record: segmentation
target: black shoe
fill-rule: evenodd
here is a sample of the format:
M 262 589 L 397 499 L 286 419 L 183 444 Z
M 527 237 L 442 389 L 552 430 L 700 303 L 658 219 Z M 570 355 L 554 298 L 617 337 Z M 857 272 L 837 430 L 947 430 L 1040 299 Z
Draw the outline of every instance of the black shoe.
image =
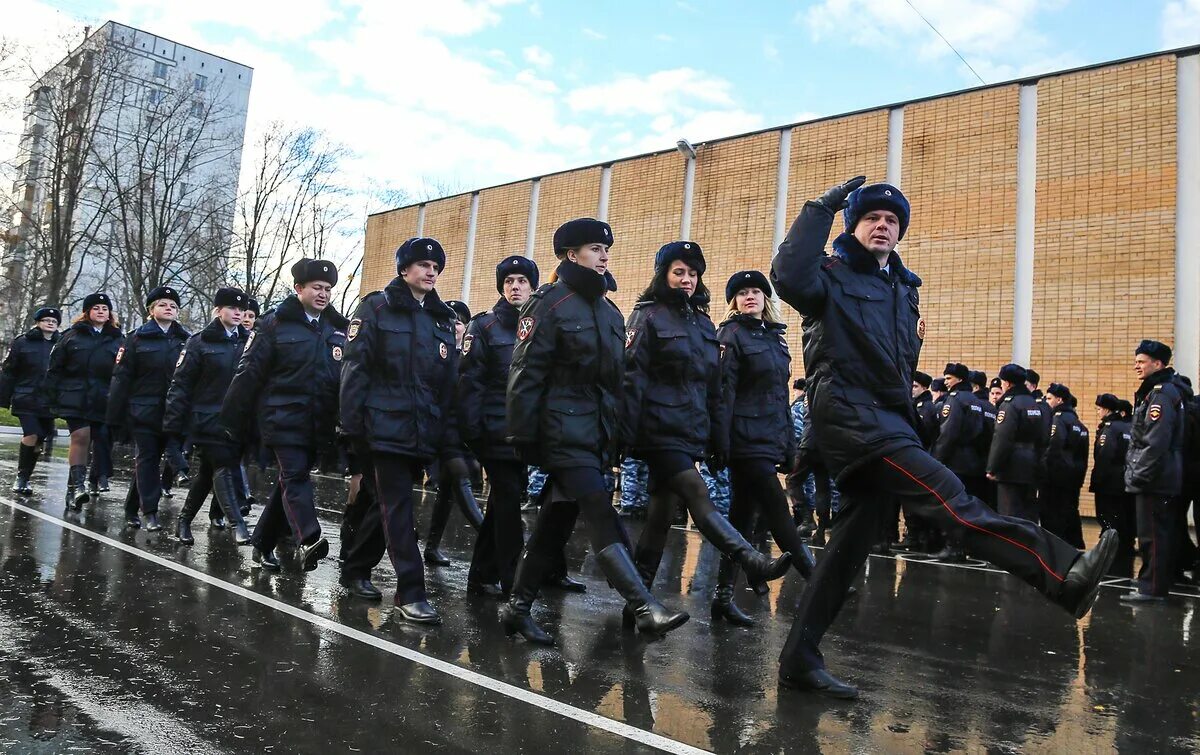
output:
M 250 536 L 241 513 L 241 505 L 243 500 L 243 490 L 240 479 L 234 478 L 234 471 L 226 466 L 218 469 L 213 473 L 212 482 L 213 491 L 221 510 L 224 514 L 225 523 L 235 531 L 235 542 L 239 545 L 249 544 Z
M 1078 619 L 1082 619 L 1090 610 L 1098 594 L 1100 585 L 1118 552 L 1119 546 L 1119 538 L 1115 530 L 1110 529 L 1103 532 L 1097 545 L 1079 556 L 1069 570 L 1055 601 Z
M 252 568 L 262 568 L 275 571 L 280 570 L 281 566 L 273 551 L 265 553 L 255 546 L 252 553 Z
M 467 585 L 467 593 L 471 595 L 500 599 L 505 597 L 505 593 L 498 584 L 468 580 Z
M 226 528 L 226 524 L 225 520 L 223 516 L 219 516 L 214 518 L 210 516 L 209 523 L 211 528 L 219 530 L 223 530 Z
M 825 546 L 827 541 L 826 530 L 824 526 L 818 526 L 814 532 L 810 540 L 810 545 L 821 547 Z
M 176 538 L 182 543 L 190 545 L 194 543 L 194 538 L 190 529 L 191 519 L 182 513 L 177 521 L 176 530 Z
M 431 605 L 426 601 L 424 600 L 402 605 L 397 605 L 397 609 L 402 619 L 409 622 L 414 623 L 432 625 L 440 625 L 442 621 L 441 617 Z
M 344 575 L 339 578 L 340 583 L 351 595 L 368 600 L 376 601 L 382 599 L 382 592 L 376 588 L 368 578 L 363 578 L 359 579 L 347 577 Z
M 236 545 L 241 546 L 250 544 L 251 540 L 251 535 L 244 521 L 240 521 L 234 524 L 235 541 Z
M 162 527 L 155 512 L 146 515 L 145 529 L 150 532 L 160 531 Z
M 880 542 L 871 546 L 870 551 L 872 554 L 886 556 L 892 556 L 889 544 L 885 542 Z
M 963 548 L 948 544 L 944 548 L 932 555 L 932 558 L 940 562 L 947 563 L 963 563 L 967 561 Z
M 646 586 L 624 544 L 616 543 L 605 548 L 597 554 L 597 559 L 607 579 L 624 598 L 635 619 L 637 629 L 640 633 L 661 636 L 683 625 L 691 617 L 685 612 L 672 612 L 655 599 Z
M 135 514 L 128 517 L 126 521 L 126 527 L 133 529 L 140 529 L 142 525 L 141 521 L 137 514 Z
M 779 684 L 786 688 L 811 692 L 838 699 L 856 699 L 859 694 L 858 689 L 832 676 L 824 668 L 795 674 L 787 674 L 781 670 L 779 674 Z
M 323 537 L 319 537 L 315 542 L 308 545 L 301 545 L 298 550 L 297 554 L 299 557 L 304 571 L 312 571 L 316 569 L 320 560 L 328 555 L 329 549 L 328 541 Z
M 554 578 L 550 579 L 545 586 L 567 592 L 580 593 L 585 593 L 588 587 L 583 583 L 572 578 L 565 574 Z
M 1134 605 L 1162 605 L 1168 602 L 1168 596 L 1157 596 L 1135 590 L 1121 596 L 1120 601 L 1127 604 Z
M 247 497 L 244 501 L 240 507 L 240 512 L 243 517 L 247 516 L 251 513 L 254 501 L 252 497 Z
M 25 490 L 29 487 L 28 480 L 23 475 L 19 473 L 11 489 L 13 493 L 20 494 L 27 494 Z
M 95 484 L 95 489 L 91 492 L 100 493 L 105 493 L 110 492 L 110 490 L 107 476 L 100 476 Z
M 736 626 L 749 627 L 756 624 L 756 620 L 744 612 L 737 605 L 733 598 L 733 585 L 717 585 L 711 607 L 711 618 L 715 620 L 722 619 Z
M 448 566 L 452 563 L 451 559 L 444 554 L 436 545 L 431 544 L 427 544 L 424 551 L 424 562 L 429 565 L 436 566 Z
M 519 634 L 528 642 L 552 647 L 555 643 L 555 639 L 536 624 L 527 609 L 523 610 L 519 607 L 514 606 L 512 598 L 501 610 L 501 622 L 505 635 L 509 637 L 515 634 Z
M 805 510 L 796 523 L 801 537 L 806 539 L 810 537 L 816 529 L 816 524 L 814 520 L 814 513 L 810 510 Z

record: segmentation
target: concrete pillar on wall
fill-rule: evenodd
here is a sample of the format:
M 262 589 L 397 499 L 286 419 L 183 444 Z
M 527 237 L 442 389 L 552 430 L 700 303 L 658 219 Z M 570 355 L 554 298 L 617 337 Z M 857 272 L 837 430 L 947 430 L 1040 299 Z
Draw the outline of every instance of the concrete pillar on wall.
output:
M 888 116 L 888 131 L 886 173 L 885 182 L 900 188 L 902 179 L 903 138 L 904 132 L 904 107 L 898 107 L 890 110 Z
M 793 129 L 787 128 L 779 131 L 779 155 L 777 169 L 777 177 L 774 232 L 773 237 L 772 257 L 778 253 L 778 249 L 784 238 L 791 219 L 787 217 L 788 186 L 790 167 L 790 154 L 793 135 Z
M 536 232 L 536 228 L 540 195 L 540 179 L 534 179 L 531 183 L 527 228 L 525 256 L 531 259 L 535 256 Z
M 472 272 L 480 194 L 476 192 L 471 195 L 466 245 L 466 254 L 463 271 L 461 300 L 470 306 L 469 296 Z
M 680 225 L 680 240 L 690 240 L 690 232 L 695 174 L 696 159 L 690 156 L 686 158 L 684 181 L 682 207 Z
M 425 204 L 418 205 L 418 210 L 416 230 L 416 237 L 424 237 L 424 228 L 426 208 Z
M 1018 134 L 1017 151 L 1016 234 L 1014 285 L 1014 305 L 1012 358 L 1014 362 L 1028 367 L 1031 360 L 1034 274 L 1037 149 L 1037 83 L 1021 85 L 1019 92 Z
M 1177 155 L 1175 235 L 1176 241 L 1175 314 L 1175 341 L 1173 347 L 1176 370 L 1196 380 L 1200 375 L 1200 229 L 1195 225 L 1200 217 L 1200 53 L 1177 57 Z
M 609 197 L 611 185 L 612 166 L 603 166 L 600 178 L 600 183 L 597 215 L 597 219 L 607 222 L 608 217 Z

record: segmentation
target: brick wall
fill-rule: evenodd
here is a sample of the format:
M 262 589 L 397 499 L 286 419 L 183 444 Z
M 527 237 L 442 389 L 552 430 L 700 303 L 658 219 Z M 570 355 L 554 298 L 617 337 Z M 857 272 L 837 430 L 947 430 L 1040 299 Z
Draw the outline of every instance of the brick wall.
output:
M 426 204 L 423 236 L 439 240 L 446 254 L 447 264 L 437 283 L 437 291 L 443 300 L 459 299 L 461 295 L 466 251 L 466 245 L 470 211 L 471 195 L 459 195 Z
M 652 276 L 654 255 L 663 244 L 679 238 L 685 160 L 677 151 L 663 154 L 616 163 L 612 168 L 608 220 L 613 229 L 615 241 L 610 261 L 610 270 L 617 280 L 619 291 L 612 297 L 627 318 L 638 295 L 649 283 Z
M 363 267 L 361 278 L 360 294 L 382 289 L 395 275 L 395 250 L 406 240 L 416 235 L 418 212 L 416 205 L 370 216 L 367 220 Z
M 473 314 L 491 307 L 498 298 L 495 287 L 495 267 L 502 259 L 513 254 L 524 255 L 525 250 L 531 182 L 522 182 L 480 192 L 470 293 L 467 303 Z
M 601 169 L 594 167 L 545 177 L 540 182 L 539 201 L 534 244 L 534 259 L 540 270 L 543 283 L 548 281 L 557 264 L 553 251 L 553 235 L 555 230 L 566 221 L 579 217 L 596 217 L 598 212 Z

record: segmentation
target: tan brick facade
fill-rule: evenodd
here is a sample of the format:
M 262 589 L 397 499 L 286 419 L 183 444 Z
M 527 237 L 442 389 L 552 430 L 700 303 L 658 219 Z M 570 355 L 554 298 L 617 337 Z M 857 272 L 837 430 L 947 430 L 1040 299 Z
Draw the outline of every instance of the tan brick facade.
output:
M 483 191 L 479 194 L 479 205 L 475 238 L 473 270 L 467 303 L 473 313 L 491 307 L 497 299 L 495 284 L 495 266 L 502 259 L 513 254 L 524 255 L 525 251 L 531 186 L 530 182 L 521 182 Z
M 608 221 L 612 227 L 616 241 L 610 261 L 610 270 L 618 282 L 619 290 L 612 298 L 627 317 L 638 295 L 649 283 L 652 276 L 654 255 L 664 243 L 679 239 L 685 162 L 683 157 L 675 151 L 636 160 L 617 163 L 612 168 Z
M 596 217 L 598 213 L 601 169 L 594 167 L 545 177 L 540 182 L 540 193 L 534 244 L 534 260 L 538 264 L 544 283 L 558 264 L 553 251 L 553 233 L 560 225 L 568 220 L 579 217 Z
M 365 293 L 381 289 L 396 275 L 394 252 L 404 241 L 417 235 L 418 208 L 414 206 L 370 216 L 367 221 L 366 238 L 362 274 L 361 292 Z

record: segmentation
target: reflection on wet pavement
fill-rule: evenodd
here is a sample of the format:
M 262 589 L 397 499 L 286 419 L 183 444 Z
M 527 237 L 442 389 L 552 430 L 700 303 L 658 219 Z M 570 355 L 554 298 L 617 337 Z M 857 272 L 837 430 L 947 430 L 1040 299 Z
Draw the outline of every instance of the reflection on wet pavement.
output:
M 695 534 L 674 529 L 655 590 L 665 603 L 691 611 L 693 621 L 663 641 L 647 642 L 621 629 L 619 605 L 577 537 L 567 557 L 590 587 L 585 596 L 546 592 L 537 616 L 560 640 L 557 648 L 538 648 L 504 637 L 497 624 L 498 602 L 465 594 L 466 566 L 474 534 L 455 517 L 442 546 L 456 561 L 449 567 L 428 569 L 430 598 L 446 619 L 441 628 L 418 628 L 392 617 L 390 566 L 375 571 L 385 602 L 374 605 L 350 598 L 337 583 L 337 563 L 331 558 L 306 575 L 284 557 L 285 571 L 274 575 L 249 569 L 249 549 L 235 547 L 231 534 L 196 526 L 196 545 L 182 547 L 169 536 L 184 492 L 167 501 L 162 533 L 125 530 L 121 508 L 127 472 L 95 504 L 65 518 L 88 531 L 219 580 L 213 585 L 13 507 L 25 506 L 61 520 L 66 466 L 57 461 L 39 465 L 30 499 L 0 495 L 0 747 L 6 752 L 374 752 L 378 751 L 627 752 L 671 746 L 666 740 L 643 741 L 587 723 L 591 713 L 697 748 L 718 751 L 864 752 L 1051 751 L 1194 752 L 1200 749 L 1200 656 L 1195 635 L 1197 599 L 1182 597 L 1166 608 L 1131 609 L 1118 603 L 1119 585 L 1104 590 L 1091 617 L 1077 624 L 1018 581 L 985 568 L 957 568 L 880 556 L 869 561 L 857 598 L 847 603 L 825 644 L 830 666 L 863 687 L 863 700 L 844 705 L 776 689 L 776 664 L 803 581 L 791 574 L 762 598 L 739 589 L 738 602 L 762 621 L 752 630 L 712 624 L 707 615 L 717 564 L 716 552 Z M 335 552 L 344 481 L 323 476 L 317 480 L 324 528 Z M 397 647 L 454 665 L 468 679 L 400 657 Z M 0 444 L 0 477 L 6 490 L 15 464 L 15 443 Z M 550 710 L 519 698 L 526 690 L 550 698 Z M 310 622 L 281 611 L 272 601 L 319 616 Z M 226 583 L 269 600 L 259 603 L 221 587 Z M 513 686 L 490 688 L 472 673 Z M 423 528 L 429 509 L 422 499 L 419 517 Z

